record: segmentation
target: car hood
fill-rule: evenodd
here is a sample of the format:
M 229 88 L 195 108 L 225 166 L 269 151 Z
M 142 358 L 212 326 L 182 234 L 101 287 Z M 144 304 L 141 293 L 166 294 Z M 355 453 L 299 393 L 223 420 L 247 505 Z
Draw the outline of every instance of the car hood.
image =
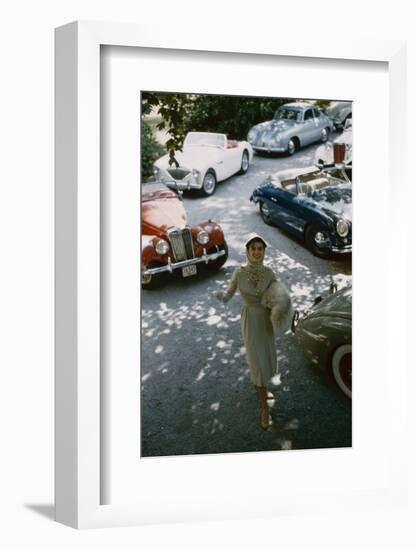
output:
M 256 130 L 264 132 L 275 133 L 282 132 L 288 129 L 293 127 L 296 123 L 295 121 L 280 119 L 282 120 L 273 120 L 262 123 L 255 126 Z
M 181 152 L 176 152 L 175 157 L 178 162 L 180 167 L 198 170 L 214 163 L 219 157 L 222 151 L 220 148 L 205 146 L 188 146 Z M 166 169 L 170 168 L 169 161 L 169 155 L 165 155 L 156 161 L 156 166 L 160 168 Z
M 156 188 L 148 191 L 142 194 L 141 214 L 142 218 L 142 233 L 145 235 L 153 235 L 164 236 L 170 227 L 184 227 L 186 224 L 186 213 L 183 204 L 174 192 L 165 188 L 161 190 Z
M 314 316 L 320 316 L 324 315 L 329 316 L 342 317 L 348 319 L 352 318 L 352 286 L 348 286 L 325 298 L 314 307 L 310 313 L 309 317 Z
M 313 201 L 329 214 L 336 214 L 340 216 L 343 216 L 352 222 L 352 185 L 347 183 L 348 184 L 342 184 L 325 188 L 314 192 L 311 197 Z

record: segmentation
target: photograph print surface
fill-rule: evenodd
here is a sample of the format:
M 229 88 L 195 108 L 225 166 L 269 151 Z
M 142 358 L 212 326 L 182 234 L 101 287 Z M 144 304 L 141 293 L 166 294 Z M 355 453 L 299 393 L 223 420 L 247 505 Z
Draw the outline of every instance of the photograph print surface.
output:
M 190 94 L 141 91 L 141 373 L 141 457 L 350 447 L 352 443 L 352 144 L 352 102 L 347 100 Z

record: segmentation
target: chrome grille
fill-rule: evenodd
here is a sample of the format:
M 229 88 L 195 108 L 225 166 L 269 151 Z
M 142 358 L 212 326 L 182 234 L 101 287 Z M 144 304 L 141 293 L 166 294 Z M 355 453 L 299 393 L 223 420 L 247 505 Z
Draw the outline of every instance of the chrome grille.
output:
M 167 170 L 173 179 L 177 180 L 181 180 L 190 174 L 190 170 L 181 168 L 171 168 Z
M 194 258 L 194 251 L 191 232 L 190 228 L 176 228 L 168 231 L 168 236 L 173 252 L 176 261 L 180 261 L 192 258 Z

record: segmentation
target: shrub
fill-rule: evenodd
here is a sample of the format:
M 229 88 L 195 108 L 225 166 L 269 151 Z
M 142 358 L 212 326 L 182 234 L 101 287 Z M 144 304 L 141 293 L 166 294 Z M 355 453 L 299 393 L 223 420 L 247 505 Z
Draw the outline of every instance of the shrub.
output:
M 152 167 L 154 162 L 166 152 L 164 147 L 156 141 L 153 135 L 152 129 L 148 123 L 142 120 L 141 131 L 141 144 L 142 148 L 141 169 L 141 178 L 143 182 L 152 175 Z

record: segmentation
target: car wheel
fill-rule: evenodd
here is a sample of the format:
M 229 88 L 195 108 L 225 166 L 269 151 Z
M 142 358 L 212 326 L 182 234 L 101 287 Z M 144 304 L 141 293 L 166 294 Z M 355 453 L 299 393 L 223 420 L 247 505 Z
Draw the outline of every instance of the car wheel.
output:
M 329 134 L 330 133 L 328 128 L 323 128 L 321 131 L 320 137 L 320 141 L 324 143 L 327 142 L 327 141 Z
M 146 275 L 146 276 L 142 274 L 141 281 L 141 285 L 142 289 L 147 290 L 155 290 L 160 288 L 166 284 L 169 276 L 167 272 L 159 273 L 152 275 Z M 145 267 L 150 268 L 155 267 L 159 267 L 164 264 L 152 263 Z
M 200 191 L 200 194 L 204 196 L 209 196 L 213 194 L 214 194 L 216 187 L 217 182 L 215 173 L 211 170 L 209 170 L 205 175 L 203 181 L 202 187 Z
M 340 389 L 347 397 L 352 398 L 352 348 L 350 344 L 343 344 L 336 349 L 332 357 L 331 366 L 333 378 Z
M 324 227 L 315 224 L 308 226 L 306 231 L 305 238 L 306 245 L 313 254 L 321 258 L 328 258 L 331 252 L 330 247 L 331 247 L 331 243 L 329 235 L 327 231 Z
M 246 149 L 243 153 L 241 163 L 241 167 L 239 173 L 240 174 L 244 174 L 248 171 L 249 165 L 249 154 L 247 150 Z
M 297 144 L 296 142 L 293 138 L 289 140 L 287 146 L 287 153 L 290 157 L 291 156 L 295 153 L 297 149 Z
M 262 219 L 266 225 L 273 225 L 271 219 L 270 215 L 271 213 L 269 208 L 267 204 L 266 203 L 261 201 L 259 204 L 259 208 Z
M 211 261 L 209 261 L 206 268 L 212 271 L 216 271 L 220 269 L 226 262 L 228 258 L 228 247 L 226 241 L 223 241 L 225 242 L 221 245 L 208 250 L 208 254 L 218 251 L 224 250 L 225 252 L 226 253 L 215 260 Z

